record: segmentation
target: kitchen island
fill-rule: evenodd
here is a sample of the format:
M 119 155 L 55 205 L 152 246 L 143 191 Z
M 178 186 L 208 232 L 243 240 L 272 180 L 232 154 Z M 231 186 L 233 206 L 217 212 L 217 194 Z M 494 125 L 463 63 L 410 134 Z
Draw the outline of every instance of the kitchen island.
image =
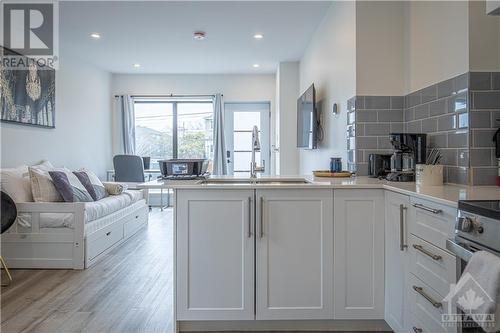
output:
M 454 257 L 445 250 L 445 239 L 452 237 L 457 201 L 461 199 L 485 199 L 500 198 L 499 187 L 472 187 L 448 185 L 422 188 L 412 183 L 393 183 L 365 177 L 338 179 L 303 177 L 265 177 L 252 181 L 228 177 L 220 177 L 201 181 L 156 181 L 143 184 L 145 188 L 173 188 L 175 216 L 175 315 L 179 330 L 245 330 L 250 329 L 273 330 L 305 329 L 324 330 L 386 330 L 405 331 L 422 327 L 427 330 L 449 332 L 438 325 L 443 309 L 419 312 L 415 305 L 422 301 L 408 285 L 419 283 L 441 299 L 448 283 L 454 283 Z M 445 266 L 426 261 L 420 264 L 430 250 L 444 252 L 440 257 L 447 259 Z M 439 278 L 427 277 L 422 265 L 435 271 Z

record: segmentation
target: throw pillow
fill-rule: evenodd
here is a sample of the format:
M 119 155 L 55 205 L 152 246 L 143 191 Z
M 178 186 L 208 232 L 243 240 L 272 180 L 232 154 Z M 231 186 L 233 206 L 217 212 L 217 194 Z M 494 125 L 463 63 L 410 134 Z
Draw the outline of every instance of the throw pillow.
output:
M 33 202 L 33 199 L 30 182 L 28 166 L 24 165 L 16 168 L 12 168 L 0 169 L 0 180 L 1 190 L 8 194 L 16 203 L 23 202 Z
M 39 165 L 32 166 L 28 168 L 29 172 L 30 181 L 33 198 L 35 202 L 59 202 L 63 201 L 63 199 L 55 187 L 53 182 L 49 174 L 49 170 L 54 170 L 54 167 L 50 164 L 51 163 L 47 161 Z
M 106 197 L 107 193 L 103 184 L 95 174 L 85 169 L 73 172 L 91 196 L 95 202 L 96 201 Z
M 127 186 L 128 185 L 115 182 L 104 182 L 103 185 L 104 185 L 107 192 L 111 195 L 119 195 L 123 193 L 127 188 Z
M 92 197 L 76 176 L 69 170 L 55 170 L 48 172 L 52 180 L 55 187 L 65 202 L 87 202 L 94 201 Z

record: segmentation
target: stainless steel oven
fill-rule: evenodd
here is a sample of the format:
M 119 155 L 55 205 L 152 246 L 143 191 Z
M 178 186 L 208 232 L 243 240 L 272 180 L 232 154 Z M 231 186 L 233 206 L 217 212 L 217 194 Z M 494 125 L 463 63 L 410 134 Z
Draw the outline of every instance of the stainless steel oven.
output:
M 455 254 L 457 258 L 457 281 L 459 280 L 468 262 L 474 253 L 478 251 L 487 251 L 500 257 L 500 200 L 489 200 L 473 201 L 465 200 L 459 201 L 458 208 L 459 208 L 455 228 L 455 238 L 447 240 L 446 246 L 448 250 Z M 474 324 L 471 319 L 464 316 L 463 322 L 459 324 L 459 332 L 468 333 L 484 332 L 484 330 Z

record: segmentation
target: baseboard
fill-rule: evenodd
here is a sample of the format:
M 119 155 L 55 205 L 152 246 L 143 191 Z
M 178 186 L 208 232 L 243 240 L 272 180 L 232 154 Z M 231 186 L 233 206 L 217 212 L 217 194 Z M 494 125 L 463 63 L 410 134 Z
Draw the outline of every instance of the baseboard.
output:
M 345 331 L 377 331 L 381 332 L 386 331 L 392 331 L 384 320 L 306 320 L 284 321 L 254 321 L 177 321 L 178 332 L 214 331 Z

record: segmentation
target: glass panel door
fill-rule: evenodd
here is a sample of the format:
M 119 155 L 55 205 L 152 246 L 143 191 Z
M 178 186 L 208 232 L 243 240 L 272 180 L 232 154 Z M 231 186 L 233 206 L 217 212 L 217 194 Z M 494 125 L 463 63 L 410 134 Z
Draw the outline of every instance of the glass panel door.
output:
M 252 142 L 251 137 L 253 125 L 258 127 L 261 146 L 261 151 L 256 153 L 256 161 L 259 166 L 265 163 L 265 170 L 264 174 L 270 174 L 270 104 L 266 102 L 260 103 L 225 103 L 225 132 L 227 149 L 226 156 L 228 163 L 228 174 L 240 177 L 250 177 L 251 147 Z

